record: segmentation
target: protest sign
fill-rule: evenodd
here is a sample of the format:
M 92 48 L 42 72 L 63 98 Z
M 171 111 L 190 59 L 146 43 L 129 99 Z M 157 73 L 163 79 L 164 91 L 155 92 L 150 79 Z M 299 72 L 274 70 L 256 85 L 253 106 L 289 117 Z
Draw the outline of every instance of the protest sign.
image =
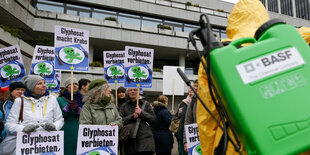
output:
M 62 131 L 53 131 L 49 132 L 45 131 L 39 131 L 37 132 L 33 132 L 29 134 L 22 132 L 18 132 L 17 136 L 16 147 L 16 154 L 21 155 L 28 155 L 45 154 L 49 153 L 47 154 L 63 155 L 64 151 L 63 146 L 63 136 L 64 132 Z
M 172 95 L 172 109 L 174 109 L 174 96 L 177 95 L 184 95 L 184 82 L 177 72 L 177 68 L 179 68 L 183 71 L 184 71 L 184 67 L 178 66 L 164 66 L 163 69 L 163 94 L 166 95 Z M 177 85 L 178 87 L 179 88 L 175 89 Z
M 202 154 L 200 144 L 199 134 L 198 129 L 197 123 L 195 123 L 193 124 L 185 125 L 185 130 L 187 145 L 189 153 L 189 154 L 194 155 L 200 155 Z
M 88 71 L 89 67 L 88 53 L 89 49 L 89 32 L 85 30 L 83 30 L 72 28 L 65 27 L 56 25 L 55 28 L 55 35 L 54 39 L 55 45 L 55 69 L 59 70 L 76 71 Z
M 178 95 L 184 95 L 184 82 L 177 72 L 177 68 L 179 68 L 183 71 L 184 71 L 184 67 L 176 66 L 164 66 L 163 69 L 163 94 L 166 95 L 173 95 L 171 94 Z M 172 86 L 174 80 L 174 86 L 178 86 L 178 88 L 173 91 L 172 90 Z
M 1 83 L 1 87 L 8 87 L 11 82 L 16 81 L 20 81 L 25 74 L 25 68 L 23 62 L 21 53 L 20 49 L 18 45 L 14 45 L 16 46 L 12 46 L 0 49 L 0 71 Z
M 125 51 L 104 51 L 103 54 L 104 69 L 105 73 L 104 76 L 108 83 L 124 83 L 125 73 L 124 65 L 125 61 Z
M 30 74 L 38 75 L 44 78 L 47 83 L 53 83 L 55 75 L 54 65 L 54 61 L 55 57 L 54 47 L 46 46 L 36 46 L 34 52 L 32 60 L 31 68 L 30 69 Z
M 142 88 L 151 88 L 152 86 L 152 76 L 153 70 L 152 72 L 153 66 L 153 56 L 154 50 L 152 49 L 143 48 L 127 46 L 125 48 L 125 55 L 126 59 L 124 64 L 126 73 L 125 87 Z
M 77 154 L 85 155 L 91 153 L 115 155 L 117 154 L 118 142 L 118 126 L 100 125 L 80 125 L 79 128 L 78 140 L 77 147 Z
M 60 93 L 60 87 L 61 71 L 59 70 L 55 70 L 55 76 L 53 82 L 50 83 L 46 82 L 47 87 L 47 91 L 56 93 Z

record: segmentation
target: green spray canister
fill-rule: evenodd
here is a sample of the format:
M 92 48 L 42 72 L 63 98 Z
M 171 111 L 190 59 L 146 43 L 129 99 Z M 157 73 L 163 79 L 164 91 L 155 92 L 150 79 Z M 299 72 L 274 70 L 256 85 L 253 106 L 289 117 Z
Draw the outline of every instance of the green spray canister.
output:
M 228 46 L 215 49 L 210 52 L 210 67 L 211 77 L 217 91 L 231 120 L 233 125 L 246 148 L 248 154 L 262 154 L 266 155 L 285 154 L 296 154 L 310 149 L 310 62 L 310 49 L 308 45 L 293 26 L 286 24 L 278 19 L 273 19 L 262 25 L 257 31 L 254 38 L 244 38 L 231 42 Z M 251 45 L 240 48 L 236 48 L 245 43 L 252 43 Z

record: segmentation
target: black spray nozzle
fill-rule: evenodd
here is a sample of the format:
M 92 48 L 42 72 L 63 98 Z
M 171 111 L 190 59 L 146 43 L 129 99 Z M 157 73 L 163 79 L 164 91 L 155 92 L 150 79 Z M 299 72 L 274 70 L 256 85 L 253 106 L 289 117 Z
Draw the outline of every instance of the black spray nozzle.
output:
M 202 14 L 200 17 L 199 23 L 200 27 L 195 33 L 198 37 L 200 40 L 202 44 L 204 49 L 203 48 L 204 55 L 205 55 L 213 49 L 219 47 L 223 47 L 222 43 L 217 41 L 213 35 L 209 21 L 209 20 L 206 14 Z M 207 22 L 206 24 L 205 20 L 202 18 L 205 17 Z
M 190 81 L 185 74 L 180 68 L 177 68 L 177 71 L 178 73 L 186 84 L 189 86 L 190 86 Z

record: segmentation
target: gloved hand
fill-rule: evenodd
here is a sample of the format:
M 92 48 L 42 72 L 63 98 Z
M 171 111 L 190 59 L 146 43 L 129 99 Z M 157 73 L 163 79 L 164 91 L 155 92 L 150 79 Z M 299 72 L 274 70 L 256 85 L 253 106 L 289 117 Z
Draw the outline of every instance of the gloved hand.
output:
M 77 101 L 73 100 L 68 102 L 68 107 L 73 110 L 77 109 L 78 107 Z
M 41 125 L 43 129 L 45 129 L 47 131 L 56 131 L 56 128 L 54 124 L 50 123 L 46 123 Z
M 36 130 L 39 126 L 40 125 L 29 124 L 28 125 L 24 127 L 22 131 L 28 134 L 32 133 L 30 132 L 35 132 Z

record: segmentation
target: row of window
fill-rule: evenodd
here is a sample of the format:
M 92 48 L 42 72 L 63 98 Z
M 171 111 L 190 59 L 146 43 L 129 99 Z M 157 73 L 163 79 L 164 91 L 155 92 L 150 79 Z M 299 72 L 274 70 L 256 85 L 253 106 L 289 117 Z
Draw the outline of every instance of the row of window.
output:
M 157 28 L 157 24 L 161 24 L 170 26 L 172 30 L 180 32 L 190 32 L 193 30 L 198 28 L 198 26 L 191 24 L 180 22 L 163 19 L 144 16 L 116 11 L 112 11 L 104 9 L 91 7 L 88 7 L 76 5 L 64 3 L 45 0 L 38 0 L 36 4 L 36 8 L 39 10 L 48 11 L 59 13 L 63 13 L 82 17 L 88 17 L 103 20 L 107 17 L 114 17 L 121 23 L 136 25 L 140 27 L 148 27 Z M 213 31 L 215 35 L 216 35 L 218 39 L 227 38 L 226 31 L 222 29 L 213 28 Z
M 260 0 L 263 4 L 265 6 L 268 6 L 268 10 L 274 12 L 279 13 L 279 5 L 281 8 L 281 14 L 290 15 L 288 16 L 293 16 L 293 1 L 295 1 L 295 3 L 296 17 L 299 18 L 310 20 L 310 0 Z M 267 5 L 266 4 L 267 1 Z M 279 4 L 280 2 L 280 6 Z

